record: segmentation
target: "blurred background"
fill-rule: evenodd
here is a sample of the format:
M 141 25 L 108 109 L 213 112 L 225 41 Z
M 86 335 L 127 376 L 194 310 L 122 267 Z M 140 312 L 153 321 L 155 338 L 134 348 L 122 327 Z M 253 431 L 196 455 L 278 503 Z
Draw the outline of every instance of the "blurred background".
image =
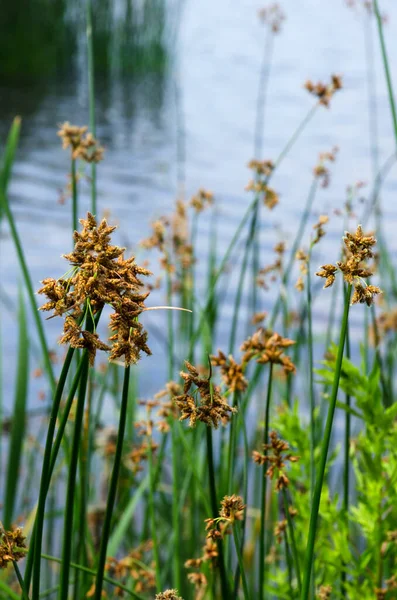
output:
M 263 266 L 272 262 L 274 244 L 293 237 L 306 200 L 318 154 L 339 146 L 338 158 L 332 166 L 330 187 L 320 190 L 316 198 L 312 223 L 324 212 L 332 218 L 318 254 L 318 263 L 334 261 L 341 233 L 342 218 L 334 214 L 348 199 L 347 187 L 362 181 L 367 184 L 358 195 L 369 195 L 377 173 L 395 151 L 391 120 L 375 20 L 361 1 L 347 3 L 343 0 L 279 2 L 285 18 L 276 34 L 257 15 L 264 5 L 257 0 L 102 0 L 93 3 L 97 137 L 105 148 L 105 160 L 98 165 L 98 216 L 119 224 L 118 241 L 141 258 L 140 240 L 150 234 L 150 221 L 173 210 L 176 197 L 190 198 L 201 186 L 214 192 L 217 219 L 204 215 L 199 224 L 198 274 L 207 262 L 209 226 L 216 228 L 217 254 L 222 256 L 252 196 L 244 189 L 252 175 L 246 164 L 253 158 L 274 160 L 315 101 L 303 87 L 306 80 L 328 81 L 332 72 L 343 76 L 343 90 L 332 99 L 330 108 L 321 107 L 272 179 L 281 201 L 273 212 L 264 211 L 261 228 Z M 2 147 L 14 115 L 22 116 L 22 134 L 9 195 L 36 290 L 44 277 L 59 277 L 67 270 L 61 254 L 70 250 L 71 208 L 67 192 L 69 160 L 56 134 L 58 125 L 67 120 L 76 125 L 88 124 L 88 78 L 86 68 L 86 12 L 84 0 L 16 0 L 3 2 L 0 14 L 0 143 Z M 4 220 L 1 224 L 0 267 L 1 342 L 3 346 L 3 370 L 7 375 L 4 392 L 5 410 L 11 408 L 17 337 L 13 323 L 20 276 L 11 236 Z M 160 358 L 164 353 L 166 316 L 156 311 L 148 315 L 148 329 L 153 331 L 153 357 L 143 359 L 139 366 L 146 397 L 163 385 L 167 361 Z M 397 205 L 395 201 L 397 171 L 391 162 L 381 191 L 385 238 L 391 251 L 397 251 Z M 387 21 L 385 32 L 391 64 L 397 61 L 397 4 L 391 0 L 381 2 Z M 237 275 L 232 270 L 224 295 L 217 341 L 227 340 Z M 262 143 L 255 146 L 258 94 L 262 94 L 265 110 L 261 127 Z M 45 325 L 50 346 L 54 348 L 62 326 L 55 318 Z M 80 185 L 81 217 L 89 207 L 89 182 L 83 179 Z M 316 332 L 321 334 L 324 295 L 314 306 Z M 269 309 L 277 290 L 259 291 L 262 309 Z M 31 385 L 30 407 L 38 405 L 39 381 Z M 352 336 L 360 318 L 360 311 L 351 311 Z M 162 292 L 153 293 L 152 304 L 164 303 Z M 356 197 L 357 212 L 363 211 Z M 149 266 L 156 272 L 156 260 Z

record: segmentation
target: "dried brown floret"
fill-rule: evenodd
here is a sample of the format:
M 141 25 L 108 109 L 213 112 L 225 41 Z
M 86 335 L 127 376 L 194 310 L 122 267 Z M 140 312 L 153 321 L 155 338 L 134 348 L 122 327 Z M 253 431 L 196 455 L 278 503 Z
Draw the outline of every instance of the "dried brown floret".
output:
M 25 557 L 26 555 L 26 549 L 25 536 L 24 536 L 21 528 L 15 528 L 8 531 L 4 530 L 1 525 L 0 532 L 0 569 L 6 568 L 10 562 L 16 562 Z
M 275 524 L 274 531 L 274 535 L 280 545 L 281 541 L 282 543 L 282 539 L 285 534 L 287 526 L 288 523 L 286 519 L 279 521 Z
M 178 591 L 175 589 L 169 589 L 157 594 L 156 593 L 155 600 L 184 600 L 178 595 Z
M 140 277 L 151 274 L 148 270 L 136 265 L 134 257 L 127 259 L 123 258 L 124 249 L 110 244 L 110 237 L 115 229 L 104 220 L 97 226 L 95 217 L 88 212 L 87 219 L 80 220 L 83 227 L 81 232 L 74 231 L 75 248 L 72 252 L 63 256 L 72 264 L 71 275 L 57 280 L 47 278 L 43 280 L 43 286 L 38 293 L 46 295 L 49 300 L 41 309 L 46 310 L 53 310 L 53 316 L 66 314 L 63 335 L 59 343 L 67 343 L 76 348 L 87 348 L 92 365 L 97 350 L 110 351 L 110 359 L 124 358 L 126 366 L 139 360 L 141 350 L 147 354 L 151 353 L 146 343 L 147 335 L 137 318 L 145 309 L 144 302 L 149 294 L 140 292 L 143 285 Z M 82 317 L 90 318 L 100 312 L 107 303 L 115 312 L 111 315 L 111 328 L 114 333 L 109 340 L 113 343 L 111 347 L 100 340 L 96 332 L 83 329 Z
M 194 197 L 193 196 L 190 202 L 190 206 L 198 213 L 202 212 L 207 206 L 212 205 L 214 201 L 214 197 L 213 193 L 201 188 Z
M 62 140 L 63 149 L 71 148 L 71 155 L 73 160 L 80 159 L 89 163 L 95 162 L 96 163 L 102 161 L 104 149 L 99 144 L 92 134 L 87 132 L 87 126 L 81 127 L 71 125 L 67 121 L 58 127 L 60 127 L 58 134 Z
M 332 591 L 332 586 L 328 585 L 323 585 L 319 588 L 318 599 L 319 600 L 330 600 Z
M 379 287 L 371 285 L 356 284 L 354 292 L 351 300 L 351 304 L 362 303 L 366 303 L 369 307 L 373 302 L 374 296 L 378 294 L 382 293 L 382 291 Z
M 320 82 L 316 84 L 312 83 L 309 79 L 304 85 L 305 89 L 310 93 L 315 96 L 319 99 L 319 104 L 329 107 L 331 98 L 338 90 L 342 89 L 342 81 L 341 76 L 337 75 L 331 75 L 331 82 L 327 85 Z
M 228 521 L 233 524 L 235 520 L 242 520 L 245 506 L 241 497 L 234 494 L 231 496 L 226 496 L 222 499 L 221 504 L 220 517 Z
M 211 365 L 221 368 L 222 379 L 231 392 L 240 391 L 245 391 L 248 385 L 248 382 L 244 376 L 243 366 L 235 361 L 232 355 L 227 356 L 219 350 L 218 352 L 218 356 L 211 356 Z
M 187 373 L 182 371 L 180 374 L 184 382 L 183 394 L 174 397 L 175 404 L 177 405 L 181 412 L 180 420 L 189 419 L 189 425 L 192 427 L 199 421 L 203 422 L 208 426 L 218 427 L 220 423 L 225 423 L 229 421 L 232 413 L 236 412 L 236 408 L 229 406 L 226 400 L 221 394 L 218 386 L 212 385 L 211 378 L 204 378 L 200 377 L 198 369 L 185 360 L 185 365 L 187 369 Z M 193 385 L 197 389 L 189 393 Z
M 332 286 L 335 280 L 335 274 L 338 270 L 336 266 L 329 264 L 327 264 L 320 267 L 320 271 L 316 272 L 316 275 L 321 277 L 326 278 L 326 282 L 324 286 L 324 289 L 328 287 Z
M 259 465 L 270 464 L 265 474 L 272 479 L 276 478 L 276 490 L 278 491 L 289 486 L 289 480 L 284 471 L 286 461 L 293 462 L 297 462 L 300 458 L 288 452 L 289 448 L 289 444 L 278 437 L 276 432 L 273 430 L 270 434 L 270 443 L 263 445 L 264 453 L 262 454 L 256 451 L 253 452 L 253 461 Z

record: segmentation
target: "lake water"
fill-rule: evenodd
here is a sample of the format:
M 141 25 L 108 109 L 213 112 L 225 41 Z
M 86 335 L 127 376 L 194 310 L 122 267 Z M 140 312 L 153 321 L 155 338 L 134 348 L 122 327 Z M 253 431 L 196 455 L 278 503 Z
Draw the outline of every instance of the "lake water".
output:
M 254 128 L 257 92 L 266 32 L 256 15 L 262 3 L 251 0 L 186 1 L 174 60 L 164 77 L 149 76 L 137 82 L 97 80 L 97 136 L 106 148 L 105 160 L 98 166 L 99 214 L 110 210 L 110 221 L 119 223 L 119 241 L 131 249 L 150 232 L 149 222 L 160 215 L 171 212 L 178 192 L 178 144 L 185 143 L 186 197 L 190 197 L 202 186 L 215 192 L 218 209 L 218 254 L 224 252 L 252 196 L 243 190 L 251 176 L 246 164 L 254 155 Z M 292 239 L 306 199 L 318 154 L 337 145 L 340 149 L 337 161 L 332 167 L 331 186 L 317 195 L 314 208 L 315 215 L 341 208 L 346 198 L 346 187 L 361 179 L 371 184 L 374 177 L 369 134 L 367 60 L 369 50 L 377 75 L 370 95 L 377 108 L 378 152 L 379 166 L 393 153 L 395 148 L 389 107 L 374 20 L 369 21 L 364 11 L 348 9 L 342 0 L 304 0 L 280 4 L 287 17 L 280 34 L 275 36 L 266 105 L 263 158 L 275 159 L 314 101 L 302 87 L 307 79 L 326 81 L 332 72 L 343 75 L 344 89 L 333 98 L 330 110 L 321 107 L 275 175 L 272 183 L 280 195 L 280 205 L 272 212 L 262 211 L 262 264 L 273 261 L 272 246 L 283 237 Z M 10 192 L 10 200 L 35 288 L 44 277 L 60 277 L 67 269 L 60 255 L 70 250 L 71 203 L 59 204 L 60 192 L 66 185 L 69 162 L 56 134 L 57 125 L 66 120 L 80 125 L 88 122 L 87 76 L 82 70 L 71 80 L 34 87 L 0 88 L 0 138 L 3 142 L 14 114 L 23 116 L 21 140 Z M 17 340 L 16 324 L 12 313 L 21 279 L 9 229 L 3 221 L 1 228 L 1 328 L 6 409 L 11 407 Z M 392 253 L 397 252 L 396 219 L 397 169 L 392 169 L 383 187 L 384 233 Z M 163 385 L 165 364 L 163 345 L 153 340 L 154 356 L 141 361 L 142 385 L 146 396 Z M 341 217 L 333 217 L 315 262 L 333 262 L 337 257 L 342 226 Z M 397 5 L 390 0 L 383 1 L 382 8 L 390 16 L 385 31 L 391 64 L 397 65 Z M 232 309 L 232 295 L 223 308 L 219 342 L 227 340 Z M 56 318 L 45 323 L 49 344 L 54 348 L 62 323 Z M 203 240 L 199 258 L 206 259 L 209 217 L 202 217 L 198 238 Z M 315 334 L 324 333 L 323 300 L 315 304 Z M 88 184 L 82 184 L 81 217 L 89 206 Z M 158 328 L 165 328 L 165 315 L 151 313 L 151 323 Z M 358 328 L 364 307 L 358 306 L 352 312 L 352 324 Z M 29 406 L 36 405 L 40 382 L 31 386 Z M 272 292 L 260 295 L 265 309 L 271 307 Z M 233 291 L 239 273 L 231 271 L 229 292 Z M 164 303 L 155 294 L 152 303 Z M 154 363 L 158 377 L 152 378 Z

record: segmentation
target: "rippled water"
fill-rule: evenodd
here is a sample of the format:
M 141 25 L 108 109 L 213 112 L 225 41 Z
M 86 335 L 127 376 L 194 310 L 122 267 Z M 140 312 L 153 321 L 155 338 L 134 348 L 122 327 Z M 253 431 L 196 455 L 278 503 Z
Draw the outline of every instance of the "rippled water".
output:
M 120 223 L 119 235 L 122 243 L 132 247 L 149 232 L 150 220 L 172 210 L 178 187 L 178 146 L 185 145 L 186 195 L 191 196 L 200 186 L 213 190 L 218 202 L 218 253 L 225 250 L 251 198 L 244 188 L 250 176 L 246 164 L 253 156 L 257 89 L 266 34 L 256 15 L 261 4 L 252 0 L 225 0 L 193 2 L 186 1 L 175 58 L 164 77 L 150 76 L 137 81 L 97 81 L 97 134 L 106 149 L 106 159 L 98 167 L 99 213 L 109 209 L 112 221 Z M 371 55 L 376 75 L 370 95 L 376 106 L 378 137 L 379 166 L 394 152 L 391 119 L 374 20 L 369 21 L 364 12 L 349 10 L 342 0 L 282 2 L 287 17 L 282 32 L 274 41 L 266 106 L 263 157 L 275 159 L 314 101 L 301 87 L 306 79 L 327 80 L 331 73 L 343 74 L 344 90 L 333 99 L 330 110 L 321 107 L 272 180 L 282 201 L 273 213 L 264 212 L 262 225 L 263 263 L 273 261 L 272 247 L 282 236 L 292 238 L 306 199 L 318 153 L 339 145 L 338 161 L 332 167 L 332 185 L 317 195 L 314 212 L 318 214 L 343 206 L 347 186 L 361 179 L 371 184 L 374 178 L 369 137 L 367 59 Z M 0 134 L 3 141 L 14 114 L 23 115 L 22 137 L 9 195 L 36 289 L 45 276 L 59 276 L 66 270 L 60 255 L 70 248 L 71 203 L 59 204 L 59 196 L 67 181 L 68 155 L 62 151 L 56 132 L 57 124 L 66 120 L 79 124 L 88 122 L 87 78 L 82 71 L 73 80 L 43 85 L 39 87 L 0 88 Z M 21 278 L 7 224 L 1 223 L 1 277 L 3 368 L 6 375 L 6 406 L 11 406 L 17 337 L 13 311 Z M 383 188 L 384 230 L 391 251 L 397 252 L 395 192 L 397 188 L 397 169 L 392 169 Z M 161 384 L 164 347 L 154 341 L 155 355 L 142 362 L 141 370 L 147 394 L 159 387 L 151 375 L 154 363 Z M 385 30 L 391 64 L 397 65 L 397 6 L 388 0 L 381 4 L 390 17 Z M 322 255 L 334 260 L 342 227 L 341 218 L 333 218 L 322 247 Z M 202 219 L 199 235 L 201 259 L 207 254 L 208 217 Z M 220 338 L 227 336 L 232 311 L 231 297 L 224 305 Z M 61 323 L 51 320 L 45 325 L 49 344 L 54 347 Z M 315 304 L 316 333 L 323 332 L 322 303 Z M 83 183 L 82 214 L 89 206 L 88 184 Z M 158 314 L 149 318 L 155 327 L 164 328 L 164 317 Z M 37 386 L 32 386 L 30 405 L 37 404 Z M 260 300 L 268 308 L 272 295 L 263 293 Z M 237 282 L 231 271 L 229 290 Z M 351 317 L 358 322 L 360 309 Z

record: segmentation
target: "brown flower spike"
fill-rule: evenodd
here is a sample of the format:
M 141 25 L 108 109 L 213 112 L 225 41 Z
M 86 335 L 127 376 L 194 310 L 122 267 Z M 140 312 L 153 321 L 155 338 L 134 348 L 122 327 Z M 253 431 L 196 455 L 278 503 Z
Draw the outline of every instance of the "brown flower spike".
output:
M 230 420 L 231 415 L 238 409 L 229 406 L 225 398 L 222 397 L 218 386 L 212 385 L 211 378 L 201 378 L 197 369 L 187 361 L 184 362 L 188 372 L 182 371 L 180 374 L 185 383 L 184 384 L 183 394 L 174 397 L 174 401 L 180 410 L 181 414 L 180 420 L 189 419 L 189 426 L 194 427 L 197 421 L 202 421 L 208 426 L 218 427 L 220 423 L 224 423 Z M 192 385 L 197 389 L 191 392 Z
M 296 372 L 296 368 L 289 357 L 284 354 L 284 349 L 296 343 L 288 338 L 284 338 L 277 333 L 273 333 L 260 327 L 255 333 L 242 344 L 241 349 L 244 353 L 242 360 L 243 364 L 255 358 L 257 363 L 262 364 L 271 363 L 281 365 L 285 373 L 287 374 Z
M 110 235 L 117 228 L 109 226 L 105 219 L 97 226 L 96 218 L 88 212 L 87 219 L 79 220 L 83 227 L 81 233 L 74 231 L 75 246 L 73 252 L 63 256 L 72 266 L 69 276 L 57 280 L 49 278 L 43 280 L 43 286 L 37 293 L 47 295 L 48 302 L 40 308 L 45 311 L 53 311 L 53 316 L 66 316 L 61 344 L 68 343 L 75 348 L 86 348 L 89 354 L 90 362 L 93 365 L 97 350 L 110 351 L 110 361 L 124 357 L 126 367 L 139 360 L 141 351 L 152 354 L 146 342 L 148 335 L 137 318 L 145 309 L 144 302 L 149 293 L 142 293 L 143 283 L 139 277 L 150 275 L 149 271 L 137 265 L 134 258 L 123 259 L 124 249 L 110 244 Z M 96 332 L 83 329 L 83 319 L 90 320 L 101 312 L 106 304 L 114 310 L 110 317 L 110 327 L 113 332 L 110 346 L 101 341 Z
M 25 537 L 23 536 L 22 529 L 16 528 L 10 531 L 5 531 L 1 525 L 0 532 L 0 569 L 6 568 L 10 562 L 16 562 L 25 557 L 26 551 Z
M 264 455 L 256 451 L 253 452 L 253 459 L 256 464 L 261 465 L 268 464 L 269 466 L 266 472 L 267 476 L 272 479 L 276 478 L 276 490 L 278 491 L 289 486 L 289 480 L 284 470 L 286 461 L 297 462 L 300 457 L 292 455 L 288 452 L 289 448 L 289 444 L 278 437 L 276 432 L 272 431 L 270 434 L 270 443 L 262 445 L 265 451 Z
M 372 270 L 368 268 L 366 261 L 374 257 L 373 247 L 376 243 L 376 238 L 372 235 L 364 235 L 361 225 L 358 225 L 355 234 L 346 232 L 343 239 L 345 247 L 345 260 L 336 262 L 336 265 L 328 264 L 322 266 L 316 275 L 326 279 L 325 288 L 332 286 L 335 280 L 335 275 L 338 270 L 341 271 L 346 282 L 351 285 L 354 285 L 355 289 L 350 304 L 365 303 L 369 306 L 373 303 L 375 295 L 382 293 L 382 291 L 379 287 L 367 284 L 363 278 L 367 278 L 374 274 Z

